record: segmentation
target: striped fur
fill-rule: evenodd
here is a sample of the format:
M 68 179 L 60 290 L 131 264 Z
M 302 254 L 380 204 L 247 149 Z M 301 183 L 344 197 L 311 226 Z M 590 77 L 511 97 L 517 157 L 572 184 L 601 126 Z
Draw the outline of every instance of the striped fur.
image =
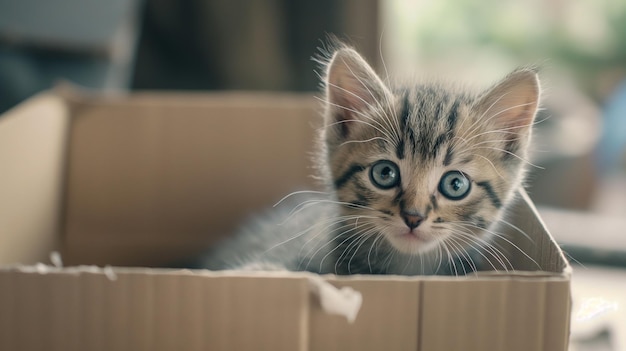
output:
M 308 270 L 321 273 L 429 274 L 446 272 L 456 274 L 475 268 L 475 257 L 481 258 L 495 269 L 508 269 L 499 249 L 489 243 L 490 236 L 497 235 L 497 225 L 523 179 L 531 130 L 539 101 L 539 84 L 536 73 L 530 69 L 518 69 L 480 95 L 436 82 L 411 86 L 392 86 L 385 84 L 365 61 L 351 48 L 339 47 L 327 62 L 325 69 L 325 127 L 320 135 L 319 168 L 330 192 L 322 196 L 301 198 L 283 211 L 276 211 L 248 226 L 246 230 L 214 251 L 206 266 L 210 268 L 241 266 L 255 268 L 262 262 L 292 270 Z M 390 161 L 398 167 L 398 183 L 390 188 L 377 186 L 372 177 L 372 167 L 381 160 Z M 469 180 L 469 192 L 455 200 L 445 195 L 440 185 L 441 179 L 450 171 Z

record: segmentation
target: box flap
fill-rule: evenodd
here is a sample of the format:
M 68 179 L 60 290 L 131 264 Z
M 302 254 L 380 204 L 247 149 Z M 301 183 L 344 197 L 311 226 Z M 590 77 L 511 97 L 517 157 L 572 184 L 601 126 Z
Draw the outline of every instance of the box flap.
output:
M 419 346 L 418 350 L 464 350 L 468 351 L 497 350 L 566 350 L 568 345 L 570 300 L 569 295 L 570 284 L 569 279 L 563 278 L 559 280 L 537 278 L 529 279 L 500 277 L 500 279 L 469 279 L 460 284 L 454 284 L 441 280 L 424 280 L 420 304 L 422 308 L 421 320 L 429 322 L 421 324 Z
M 408 350 L 418 350 L 418 331 L 420 327 L 420 280 L 416 278 L 384 276 L 358 276 L 340 277 L 326 276 L 333 285 L 340 287 L 349 286 L 360 292 L 363 296 L 363 304 L 354 324 L 350 324 L 342 317 L 326 314 L 316 303 L 311 307 L 310 342 L 310 350 L 328 351 L 335 350 Z
M 551 235 L 541 219 L 537 210 L 525 191 L 521 189 L 518 193 L 518 198 L 508 211 L 500 226 L 493 232 L 502 233 L 495 240 L 495 245 L 505 253 L 507 258 L 501 260 L 506 263 L 508 269 L 531 272 L 536 271 L 570 275 L 571 271 L 569 264 L 562 251 Z M 499 269 L 498 264 L 494 260 L 494 266 Z
M 363 306 L 354 324 L 349 324 L 344 317 L 326 314 L 310 291 L 306 273 L 220 272 L 154 269 L 78 267 L 63 268 L 33 266 L 0 270 L 0 349 L 49 350 L 135 350 L 139 349 L 162 350 L 178 349 L 187 350 L 221 349 L 228 350 L 436 350 L 567 350 L 570 300 L 568 279 L 520 278 L 419 277 L 373 276 L 323 277 L 336 286 L 349 286 L 363 293 Z
M 306 350 L 308 340 L 309 306 L 310 296 L 307 279 L 303 276 L 263 277 L 230 275 L 200 271 L 195 272 L 166 270 L 125 269 L 105 270 L 89 267 L 62 269 L 50 267 L 39 270 L 26 267 L 21 269 L 0 269 L 0 342 L 0 349 L 5 350 L 243 350 Z
M 61 211 L 67 126 L 69 112 L 63 100 L 51 93 L 44 93 L 8 112 L 0 120 L 0 200 L 0 263 L 32 263 L 47 259 L 50 252 L 56 247 L 60 226 L 59 218 Z
M 311 187 L 309 155 L 313 138 L 312 123 L 318 120 L 317 103 L 310 95 L 225 93 L 207 94 L 166 94 L 152 93 L 118 97 L 80 97 L 72 99 L 73 116 L 70 137 L 64 260 L 70 264 L 165 265 L 198 253 L 229 232 L 249 214 L 257 212 L 291 191 Z

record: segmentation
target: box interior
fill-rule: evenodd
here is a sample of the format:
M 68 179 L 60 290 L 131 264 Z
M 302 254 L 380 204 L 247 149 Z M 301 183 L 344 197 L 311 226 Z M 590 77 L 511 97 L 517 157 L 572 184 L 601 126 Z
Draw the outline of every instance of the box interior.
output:
M 501 228 L 508 239 L 499 243 L 514 266 L 511 272 L 488 272 L 462 277 L 330 276 L 324 278 L 337 286 L 351 286 L 363 294 L 364 304 L 354 325 L 322 311 L 308 292 L 307 273 L 259 274 L 136 268 L 97 269 L 83 266 L 64 268 L 7 265 L 47 262 L 50 250 L 60 251 L 66 266 L 83 265 L 153 267 L 165 266 L 200 252 L 230 231 L 247 216 L 272 204 L 291 191 L 315 187 L 309 156 L 320 120 L 319 102 L 309 95 L 224 93 L 202 94 L 152 93 L 105 97 L 58 90 L 35 97 L 0 120 L 0 164 L 7 166 L 0 183 L 0 222 L 10 224 L 0 235 L 0 309 L 0 350 L 17 344 L 38 347 L 50 341 L 60 349 L 163 349 L 184 341 L 185 349 L 202 350 L 208 345 L 223 349 L 250 349 L 251 345 L 267 345 L 267 349 L 302 350 L 375 350 L 392 345 L 397 350 L 457 349 L 566 350 L 569 325 L 569 265 L 523 191 L 507 219 L 513 225 Z M 32 338 L 14 331 L 28 328 L 41 338 Z
M 314 179 L 311 158 L 320 122 L 320 103 L 310 95 L 225 93 L 203 94 L 146 93 L 129 96 L 94 96 L 67 89 L 55 94 L 45 94 L 14 111 L 4 121 L 0 132 L 7 135 L 4 158 L 12 178 L 2 185 L 6 192 L 18 192 L 24 196 L 14 195 L 16 203 L 2 202 L 8 209 L 4 216 L 24 225 L 6 232 L 18 233 L 22 230 L 41 233 L 15 236 L 12 240 L 47 235 L 43 245 L 56 244 L 67 265 L 86 264 L 124 266 L 167 266 L 195 255 L 235 229 L 238 224 L 254 213 L 267 208 L 292 191 L 319 188 Z M 532 204 L 523 191 L 507 217 L 509 223 L 498 228 L 505 236 L 498 244 L 506 253 L 515 270 L 528 271 L 562 272 L 564 268 L 561 252 L 547 233 Z M 6 262 L 32 263 L 34 259 L 41 260 L 45 250 L 39 249 L 39 257 L 20 257 L 17 251 Z M 38 175 L 33 179 L 24 179 L 23 174 Z M 8 139 L 20 135 L 18 143 Z M 39 228 L 25 228 L 38 222 Z M 41 204 L 42 193 L 49 194 Z M 26 207 L 39 213 L 23 211 Z

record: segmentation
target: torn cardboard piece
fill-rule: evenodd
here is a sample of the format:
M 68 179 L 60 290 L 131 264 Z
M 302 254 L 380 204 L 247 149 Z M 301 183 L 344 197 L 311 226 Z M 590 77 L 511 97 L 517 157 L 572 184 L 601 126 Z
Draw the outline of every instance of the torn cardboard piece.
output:
M 324 312 L 345 317 L 349 323 L 354 323 L 360 309 L 362 302 L 362 295 L 357 291 L 349 287 L 345 287 L 337 288 L 317 275 L 306 273 L 302 273 L 307 275 L 311 294 L 315 296 Z M 19 265 L 12 268 L 18 272 L 31 273 L 46 274 L 54 272 L 59 272 L 73 274 L 89 273 L 94 274 L 102 274 L 112 281 L 117 280 L 117 275 L 114 268 L 108 265 L 102 268 L 94 265 L 88 266 L 84 266 L 63 267 L 61 256 L 56 250 L 50 254 L 51 266 L 44 263 L 38 263 L 34 265 Z M 204 271 L 196 271 L 184 270 L 187 273 L 202 272 Z M 290 274 L 287 272 L 278 272 L 280 277 L 285 274 Z M 267 275 L 267 272 L 263 272 L 262 275 Z M 245 270 L 240 272 L 245 274 Z
M 311 290 L 319 299 L 321 307 L 326 313 L 340 315 L 345 317 L 349 323 L 354 323 L 362 303 L 362 295 L 350 287 L 337 288 L 323 279 L 312 275 L 309 279 Z

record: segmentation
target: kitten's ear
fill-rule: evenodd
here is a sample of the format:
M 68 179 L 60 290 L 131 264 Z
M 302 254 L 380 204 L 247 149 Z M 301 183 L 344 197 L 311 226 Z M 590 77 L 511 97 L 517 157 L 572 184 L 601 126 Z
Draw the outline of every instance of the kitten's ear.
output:
M 534 120 L 538 107 L 540 96 L 540 84 L 536 72 L 531 69 L 520 69 L 511 73 L 482 96 L 474 107 L 475 111 L 482 122 L 492 124 L 497 129 L 502 130 L 505 138 L 510 139 L 515 139 L 522 135 L 527 135 Z
M 367 117 L 363 115 L 370 109 L 387 104 L 382 101 L 390 101 L 391 94 L 382 81 L 373 70 L 357 52 L 349 48 L 342 48 L 335 52 L 327 67 L 326 84 L 327 111 L 326 120 L 326 126 L 336 131 L 339 138 L 346 138 L 357 125 L 359 120 L 367 120 L 375 116 Z

